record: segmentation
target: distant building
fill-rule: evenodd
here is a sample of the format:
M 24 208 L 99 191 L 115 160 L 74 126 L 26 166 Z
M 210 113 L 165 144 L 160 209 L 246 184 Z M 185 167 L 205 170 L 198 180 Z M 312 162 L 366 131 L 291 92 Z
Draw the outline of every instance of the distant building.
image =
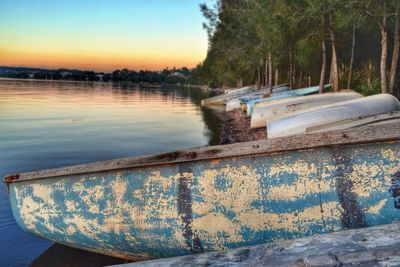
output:
M 179 78 L 183 78 L 183 79 L 187 77 L 183 74 L 179 72 L 175 72 L 171 74 L 170 75 L 170 76 L 179 77 Z
M 105 74 L 96 74 L 96 78 L 100 81 L 103 81 L 104 75 Z
M 61 72 L 60 74 L 62 78 L 65 78 L 70 76 L 73 74 L 70 72 L 63 71 L 65 72 Z

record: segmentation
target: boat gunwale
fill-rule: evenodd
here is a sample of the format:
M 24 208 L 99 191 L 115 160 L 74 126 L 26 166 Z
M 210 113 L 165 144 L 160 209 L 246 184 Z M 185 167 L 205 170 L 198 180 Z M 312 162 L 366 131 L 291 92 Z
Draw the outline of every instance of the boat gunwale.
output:
M 170 165 L 210 160 L 219 160 L 225 158 L 232 158 L 244 156 L 249 157 L 249 156 L 270 155 L 287 151 L 304 150 L 326 147 L 374 143 L 380 143 L 400 140 L 400 125 L 397 123 L 389 123 L 384 125 L 371 125 L 358 127 L 349 129 L 309 134 L 302 134 L 280 138 L 268 139 L 224 145 L 208 146 L 204 146 L 170 152 L 152 154 L 144 156 L 137 156 L 82 164 L 65 167 L 42 170 L 9 175 L 5 176 L 4 181 L 7 185 L 13 183 L 41 179 L 54 178 L 75 175 L 81 175 L 93 173 L 151 167 L 157 166 Z

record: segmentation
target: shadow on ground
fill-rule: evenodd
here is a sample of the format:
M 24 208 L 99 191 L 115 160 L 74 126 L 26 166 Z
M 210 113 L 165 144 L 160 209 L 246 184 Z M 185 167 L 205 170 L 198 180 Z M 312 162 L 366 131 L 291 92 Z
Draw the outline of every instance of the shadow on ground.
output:
M 60 267 L 92 267 L 103 266 L 126 263 L 130 261 L 121 259 L 81 250 L 57 244 L 54 244 L 30 264 L 31 267 L 51 267 L 55 266 Z

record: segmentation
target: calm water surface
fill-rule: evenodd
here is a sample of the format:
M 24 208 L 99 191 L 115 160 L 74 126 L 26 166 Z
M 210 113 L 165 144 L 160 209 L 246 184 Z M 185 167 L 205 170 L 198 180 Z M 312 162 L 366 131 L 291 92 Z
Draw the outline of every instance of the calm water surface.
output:
M 211 111 L 201 108 L 199 104 L 201 99 L 208 96 L 198 89 L 178 88 L 141 88 L 127 84 L 57 82 L 41 81 L 0 80 L 0 177 L 10 173 L 44 169 L 109 159 L 160 152 L 164 152 L 182 148 L 219 143 L 218 120 Z M 53 244 L 49 242 L 35 237 L 20 230 L 13 218 L 5 185 L 0 185 L 0 266 L 26 266 Z

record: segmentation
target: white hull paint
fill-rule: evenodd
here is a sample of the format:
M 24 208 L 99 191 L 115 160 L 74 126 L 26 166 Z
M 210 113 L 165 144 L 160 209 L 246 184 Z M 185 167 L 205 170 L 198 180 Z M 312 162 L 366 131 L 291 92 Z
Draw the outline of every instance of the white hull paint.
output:
M 222 95 L 218 95 L 210 98 L 205 99 L 201 101 L 202 106 L 213 105 L 223 105 L 227 103 L 229 101 L 236 98 L 252 93 L 253 93 L 257 90 L 253 87 L 243 87 L 243 88 L 232 90 L 226 91 L 226 93 Z
M 253 86 L 247 86 L 242 88 L 236 89 L 228 89 L 223 92 L 227 95 L 242 93 L 248 93 L 254 91 L 255 87 Z
M 240 99 L 238 98 L 234 98 L 236 99 L 233 99 L 227 102 L 225 111 L 230 111 L 241 108 L 241 106 Z
M 285 116 L 297 111 L 320 106 L 325 105 L 336 103 L 359 98 L 364 97 L 360 94 L 355 92 L 349 91 L 350 92 L 329 93 L 314 95 L 305 96 L 293 98 L 276 100 L 269 103 L 267 102 L 261 102 L 255 105 L 254 110 L 251 116 L 251 128 L 259 128 L 266 127 L 267 121 L 275 118 L 278 116 Z
M 400 123 L 400 111 L 396 111 L 398 112 L 393 112 L 375 115 L 370 116 L 360 117 L 339 121 L 335 123 L 326 124 L 315 127 L 310 127 L 306 129 L 306 133 L 316 133 L 328 131 L 332 131 L 345 129 L 362 126 L 367 125 L 379 125 L 389 123 Z
M 279 93 L 274 95 L 274 94 L 267 98 L 258 99 L 251 101 L 247 102 L 246 112 L 249 117 L 253 112 L 255 105 L 256 105 L 263 102 L 272 103 L 269 101 L 276 101 L 274 100 L 284 99 L 303 96 L 310 95 L 318 93 L 320 87 L 316 86 L 312 86 L 314 87 L 310 87 L 292 90 L 285 92 Z M 325 88 L 329 88 L 331 86 L 329 85 L 325 85 Z
M 267 128 L 268 138 L 275 138 L 307 133 L 307 128 L 316 127 L 341 121 L 354 118 L 374 115 L 392 112 L 396 111 L 400 111 L 400 103 L 394 96 L 387 94 L 381 94 L 337 103 L 299 111 L 289 115 L 276 118 L 267 122 Z
M 228 91 L 226 94 L 220 95 L 206 99 L 202 100 L 201 104 L 203 105 L 201 106 L 214 105 L 223 105 L 227 104 L 230 100 L 235 100 L 233 99 L 244 97 L 248 95 L 263 95 L 267 92 L 266 88 L 259 90 L 258 90 L 254 87 L 245 87 L 240 89 L 232 90 Z M 272 90 L 273 93 L 288 90 L 288 88 L 284 85 L 278 85 L 280 86 L 273 87 Z
M 243 98 L 262 98 L 267 93 L 267 89 L 262 89 L 262 90 L 240 97 L 229 100 L 226 104 L 225 112 L 226 111 L 230 111 L 241 108 Z M 283 87 L 277 87 L 272 89 L 272 91 L 274 94 L 279 93 L 281 93 L 289 90 L 289 87 L 285 86 L 281 86 Z

